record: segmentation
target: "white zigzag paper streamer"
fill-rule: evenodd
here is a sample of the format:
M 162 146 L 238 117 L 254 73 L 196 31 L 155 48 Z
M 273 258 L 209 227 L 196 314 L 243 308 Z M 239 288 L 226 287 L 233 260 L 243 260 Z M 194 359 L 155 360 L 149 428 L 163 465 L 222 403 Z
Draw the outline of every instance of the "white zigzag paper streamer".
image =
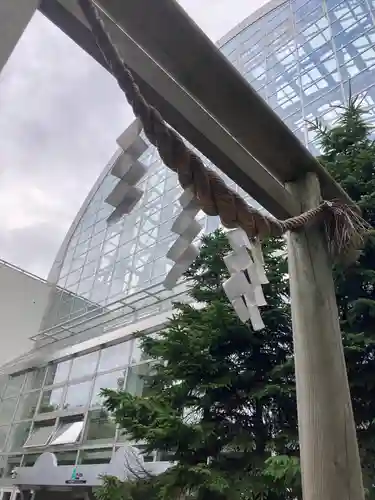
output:
M 264 324 L 259 311 L 259 307 L 267 305 L 261 285 L 269 283 L 264 268 L 264 262 L 260 244 L 259 242 L 250 242 L 245 232 L 241 229 L 234 229 L 227 233 L 228 239 L 233 251 L 223 258 L 231 277 L 223 283 L 223 288 L 234 309 L 242 322 L 250 321 L 254 330 L 260 330 L 264 328 Z
M 179 200 L 182 210 L 174 222 L 171 229 L 175 233 L 179 235 L 177 239 L 167 253 L 167 257 L 175 263 L 164 280 L 164 286 L 168 289 L 173 289 L 177 282 L 199 254 L 199 250 L 192 242 L 200 232 L 202 228 L 200 224 L 194 219 L 200 210 L 193 193 L 189 188 L 184 190 Z
M 125 215 L 129 214 L 142 197 L 145 191 L 137 185 L 146 174 L 148 169 L 139 159 L 142 154 L 147 148 L 146 142 L 140 137 L 141 125 L 138 119 L 117 140 L 118 144 L 123 150 L 122 154 L 116 158 L 111 170 L 111 174 L 119 179 L 119 181 L 107 197 L 105 201 L 115 209 L 108 218 L 106 222 L 110 225 L 116 223 Z

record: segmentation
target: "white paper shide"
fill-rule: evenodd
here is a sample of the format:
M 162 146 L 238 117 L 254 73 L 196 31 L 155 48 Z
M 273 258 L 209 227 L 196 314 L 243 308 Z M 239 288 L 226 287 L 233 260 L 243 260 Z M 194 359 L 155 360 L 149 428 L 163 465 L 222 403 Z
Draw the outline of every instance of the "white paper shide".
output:
M 250 320 L 254 330 L 260 330 L 264 328 L 264 324 L 260 314 L 259 307 L 267 305 L 262 289 L 262 285 L 267 284 L 268 280 L 264 268 L 264 263 L 261 249 L 260 242 L 256 241 L 250 241 L 245 232 L 241 229 L 235 229 L 228 232 L 227 234 L 232 250 L 228 255 L 224 257 L 224 261 L 230 273 L 230 278 L 223 283 L 223 289 L 241 321 L 245 323 Z
M 143 196 L 144 192 L 139 186 L 140 182 L 146 174 L 149 169 L 139 159 L 143 152 L 147 150 L 147 144 L 139 135 L 142 127 L 138 119 L 133 125 L 122 134 L 117 140 L 118 144 L 124 151 L 117 157 L 111 169 L 111 175 L 119 179 L 116 185 L 108 195 L 105 201 L 115 209 L 108 218 L 106 222 L 110 225 L 117 223 L 122 217 L 130 213 Z
M 199 254 L 199 250 L 192 242 L 198 235 L 202 229 L 201 225 L 194 219 L 200 210 L 196 199 L 192 190 L 188 188 L 184 190 L 179 200 L 182 210 L 174 222 L 171 229 L 173 233 L 177 233 L 178 237 L 167 253 L 167 258 L 171 259 L 174 263 L 171 269 L 164 280 L 164 286 L 168 289 L 173 289 L 175 285 Z

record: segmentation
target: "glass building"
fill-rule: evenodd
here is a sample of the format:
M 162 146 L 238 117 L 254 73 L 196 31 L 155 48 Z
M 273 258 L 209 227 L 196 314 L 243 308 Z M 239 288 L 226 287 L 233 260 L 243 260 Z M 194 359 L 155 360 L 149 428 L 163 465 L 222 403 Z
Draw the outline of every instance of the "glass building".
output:
M 290 0 L 286 1 L 272 1 L 238 26 L 220 41 L 221 50 L 297 136 L 315 153 L 314 133 L 309 130 L 308 121 L 319 117 L 323 123 L 332 123 L 340 109 L 333 107 L 347 101 L 350 91 L 354 95 L 361 93 L 372 117 L 374 113 L 375 91 L 374 85 L 375 43 L 374 19 L 375 5 L 373 0 Z
M 37 465 L 47 451 L 53 452 L 62 475 L 55 474 L 56 463 L 50 465 L 55 486 L 65 485 L 66 476 L 75 466 L 90 477 L 90 467 L 107 466 L 126 440 L 101 405 L 100 387 L 123 388 L 134 394 L 142 394 L 142 376 L 151 366 L 140 351 L 137 335 L 157 332 L 167 321 L 173 299 L 187 290 L 183 283 L 171 291 L 165 290 L 162 283 L 172 264 L 165 256 L 176 236 L 171 231 L 172 224 L 180 209 L 177 200 L 181 193 L 176 176 L 161 163 L 155 150 L 147 144 L 135 122 L 118 140 L 120 147 L 95 184 L 72 225 L 57 256 L 49 277 L 56 286 L 52 291 L 40 331 L 34 338 L 36 349 L 2 369 L 0 389 L 0 487 L 4 500 L 15 494 L 12 486 L 26 484 L 32 489 L 40 485 L 48 486 L 48 473 L 41 474 Z M 306 146 L 317 154 L 317 146 L 308 122 L 318 117 L 327 125 L 333 122 L 350 93 L 361 95 L 370 117 L 374 117 L 375 81 L 375 0 L 288 0 L 270 2 L 226 35 L 219 43 L 220 49 Z M 120 181 L 115 170 L 122 161 L 144 165 L 148 172 L 136 185 L 144 194 L 130 214 L 108 225 L 114 207 L 107 201 Z M 219 226 L 219 219 L 198 214 L 203 231 L 210 232 Z M 163 457 L 156 453 L 143 459 L 149 464 L 163 464 Z

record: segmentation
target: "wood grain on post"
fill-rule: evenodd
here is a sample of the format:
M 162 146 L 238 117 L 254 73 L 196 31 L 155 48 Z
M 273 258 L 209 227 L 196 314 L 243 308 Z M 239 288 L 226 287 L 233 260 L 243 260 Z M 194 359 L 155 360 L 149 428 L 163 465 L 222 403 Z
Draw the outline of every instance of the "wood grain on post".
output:
M 364 493 L 358 447 L 342 343 L 331 265 L 326 246 L 325 237 L 320 227 L 312 226 L 305 230 L 288 234 L 288 249 L 296 379 L 299 434 L 301 457 L 303 500 L 364 500 Z M 320 190 L 318 180 L 315 173 L 307 173 L 301 181 L 289 183 L 288 188 L 304 210 L 316 207 L 320 201 Z

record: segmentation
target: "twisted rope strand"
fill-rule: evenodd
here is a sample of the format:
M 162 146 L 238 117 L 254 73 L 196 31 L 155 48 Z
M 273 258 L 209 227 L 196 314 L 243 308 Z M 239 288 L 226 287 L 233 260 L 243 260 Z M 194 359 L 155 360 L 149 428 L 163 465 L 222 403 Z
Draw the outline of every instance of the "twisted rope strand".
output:
M 213 216 L 219 215 L 223 225 L 229 228 L 240 227 L 245 230 L 249 237 L 272 235 L 281 235 L 282 231 L 278 221 L 264 215 L 249 205 L 235 192 L 226 186 L 222 178 L 212 170 L 207 168 L 199 157 L 193 152 L 188 149 L 183 141 L 175 131 L 166 125 L 158 111 L 146 102 L 129 69 L 122 60 L 105 29 L 96 7 L 90 0 L 79 0 L 80 5 L 91 27 L 98 46 L 107 62 L 108 66 L 118 82 L 134 112 L 135 116 L 139 118 L 142 123 L 146 137 L 157 149 L 164 164 L 172 170 L 177 173 L 180 185 L 185 189 L 189 187 L 193 190 L 201 209 L 208 215 Z
M 363 240 L 364 224 L 361 218 L 350 208 L 337 203 L 323 201 L 321 205 L 300 215 L 283 221 L 267 216 L 245 202 L 236 192 L 229 188 L 218 174 L 205 166 L 201 159 L 187 147 L 179 135 L 165 123 L 157 109 L 147 103 L 133 77 L 131 72 L 122 59 L 106 30 L 97 8 L 90 0 L 77 0 L 90 26 L 97 44 L 114 76 L 132 108 L 135 115 L 141 121 L 146 137 L 156 148 L 164 164 L 178 175 L 179 182 L 183 189 L 192 189 L 201 209 L 209 216 L 219 216 L 223 225 L 228 228 L 241 227 L 251 239 L 269 236 L 280 236 L 287 231 L 300 229 L 313 221 L 324 219 L 331 251 L 336 255 Z M 346 228 L 345 236 L 337 232 Z M 341 218 L 340 224 L 334 219 Z M 333 217 L 332 226 L 328 223 Z

